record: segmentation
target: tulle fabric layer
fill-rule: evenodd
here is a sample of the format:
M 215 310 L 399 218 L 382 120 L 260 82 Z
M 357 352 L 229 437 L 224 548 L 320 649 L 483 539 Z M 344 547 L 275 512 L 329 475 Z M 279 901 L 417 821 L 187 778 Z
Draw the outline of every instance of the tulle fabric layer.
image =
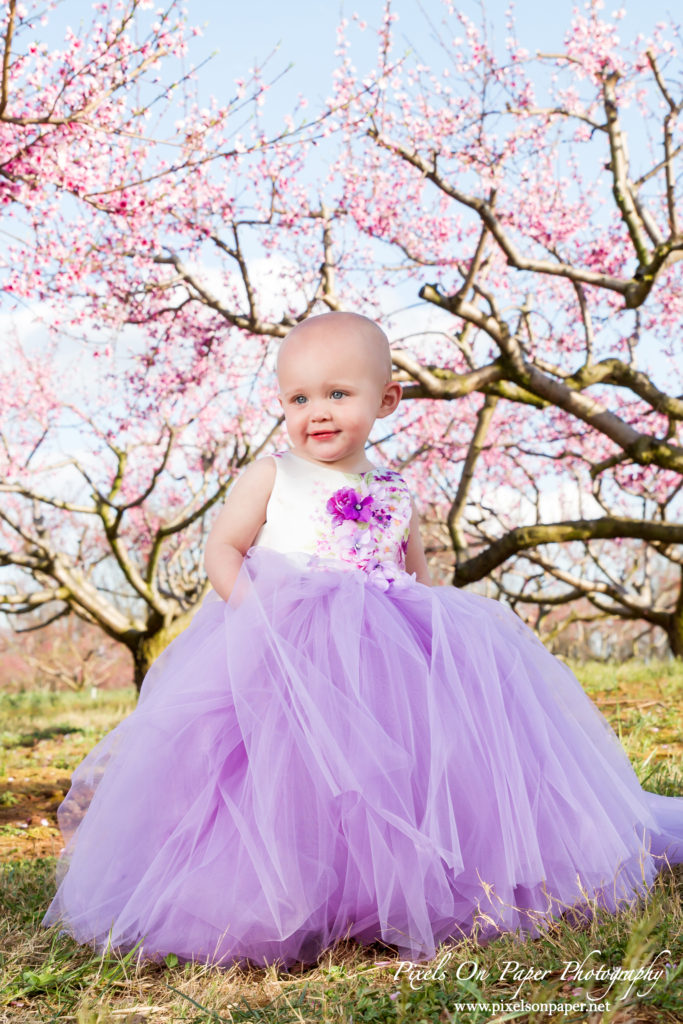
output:
M 683 861 L 683 800 L 643 792 L 620 743 L 570 671 L 551 655 L 515 615 L 497 602 L 448 587 L 429 588 L 415 582 L 382 591 L 358 571 L 313 569 L 277 552 L 255 547 L 246 560 L 230 603 L 210 595 L 187 630 L 163 653 L 145 679 L 136 710 L 94 748 L 77 770 L 58 817 L 67 845 L 58 867 L 59 889 L 42 923 L 57 922 L 80 942 L 131 949 L 152 960 L 169 954 L 218 963 L 310 963 L 339 937 L 393 944 L 404 958 L 418 961 L 433 957 L 440 942 L 473 932 L 483 940 L 505 929 L 537 934 L 555 915 L 590 898 L 611 910 L 646 891 L 663 860 Z

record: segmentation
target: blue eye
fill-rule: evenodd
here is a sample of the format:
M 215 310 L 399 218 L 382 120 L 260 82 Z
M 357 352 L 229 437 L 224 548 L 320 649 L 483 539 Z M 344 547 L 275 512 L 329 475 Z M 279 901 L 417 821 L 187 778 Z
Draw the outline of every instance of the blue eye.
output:
M 342 398 L 345 396 L 345 392 L 342 391 L 337 389 L 332 392 L 331 395 L 333 398 L 338 399 Z
M 296 404 L 300 405 L 304 404 L 307 400 L 305 396 L 301 395 L 298 395 L 293 399 L 293 403 Z

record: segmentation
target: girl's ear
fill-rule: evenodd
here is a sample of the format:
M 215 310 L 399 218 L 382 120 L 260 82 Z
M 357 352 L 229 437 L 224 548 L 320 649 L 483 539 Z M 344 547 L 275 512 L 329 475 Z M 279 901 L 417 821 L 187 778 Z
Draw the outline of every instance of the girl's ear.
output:
M 380 407 L 378 414 L 378 418 L 386 417 L 396 410 L 402 396 L 402 387 L 400 383 L 395 381 L 391 381 L 385 386 Z

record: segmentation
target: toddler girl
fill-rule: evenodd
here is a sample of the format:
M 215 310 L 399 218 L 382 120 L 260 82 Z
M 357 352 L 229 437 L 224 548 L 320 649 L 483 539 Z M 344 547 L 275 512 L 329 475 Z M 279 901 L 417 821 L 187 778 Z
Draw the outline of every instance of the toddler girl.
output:
M 555 659 L 515 614 L 498 602 L 450 587 L 432 587 L 410 495 L 399 473 L 369 463 L 364 449 L 374 421 L 395 411 L 402 389 L 392 379 L 388 342 L 378 326 L 356 314 L 330 313 L 309 319 L 290 332 L 279 352 L 278 380 L 291 449 L 253 462 L 235 482 L 208 538 L 205 566 L 214 589 L 187 629 L 164 652 L 145 678 L 136 710 L 96 746 L 76 771 L 59 815 L 67 846 L 58 867 L 59 889 L 42 923 L 58 922 L 80 942 L 138 950 L 152 960 L 168 954 L 220 963 L 312 962 L 339 937 L 388 943 L 412 961 L 431 958 L 440 942 L 474 932 L 481 938 L 519 928 L 533 936 L 564 910 L 592 898 L 612 910 L 646 890 L 664 859 L 683 862 L 683 800 L 644 792 L 616 736 L 567 667 Z

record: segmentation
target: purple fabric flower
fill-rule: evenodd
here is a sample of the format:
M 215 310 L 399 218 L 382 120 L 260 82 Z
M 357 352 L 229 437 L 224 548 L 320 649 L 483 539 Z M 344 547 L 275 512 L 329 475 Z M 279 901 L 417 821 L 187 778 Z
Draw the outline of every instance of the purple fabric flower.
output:
M 385 508 L 375 508 L 372 513 L 372 517 L 379 526 L 387 525 L 391 522 L 392 518 L 391 514 Z
M 331 513 L 335 525 L 340 525 L 346 520 L 354 520 L 369 523 L 372 513 L 373 496 L 368 495 L 364 498 L 352 488 L 341 488 L 331 496 L 326 505 L 327 511 Z

